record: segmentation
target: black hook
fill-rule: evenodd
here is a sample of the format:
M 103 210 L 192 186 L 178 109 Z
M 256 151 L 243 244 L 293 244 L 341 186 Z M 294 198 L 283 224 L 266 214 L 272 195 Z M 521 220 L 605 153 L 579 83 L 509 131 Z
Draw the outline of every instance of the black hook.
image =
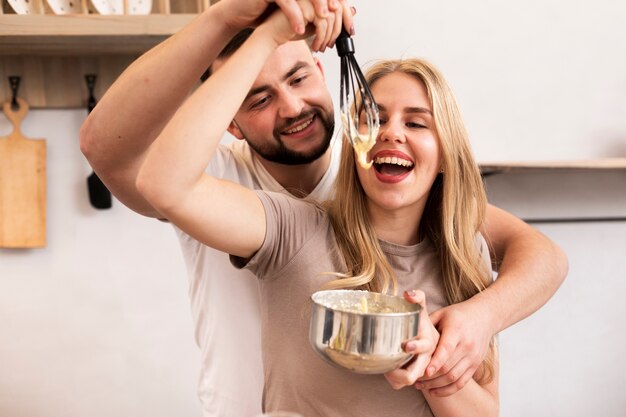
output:
M 96 104 L 96 100 L 94 94 L 94 90 L 97 76 L 94 74 L 86 74 L 85 78 L 89 92 L 88 102 L 87 103 L 88 111 L 89 113 L 94 109 Z
M 110 192 L 94 171 L 87 179 L 89 199 L 92 206 L 97 209 L 108 209 L 112 207 L 112 197 Z M 94 94 L 94 89 L 97 76 L 93 74 L 86 74 L 85 79 L 89 91 L 89 95 L 87 103 L 88 114 L 94 109 L 97 103 Z
M 17 94 L 19 87 L 21 79 L 21 77 L 19 76 L 10 76 L 8 77 L 10 86 L 12 93 L 11 108 L 15 111 L 19 109 L 19 104 L 17 101 Z

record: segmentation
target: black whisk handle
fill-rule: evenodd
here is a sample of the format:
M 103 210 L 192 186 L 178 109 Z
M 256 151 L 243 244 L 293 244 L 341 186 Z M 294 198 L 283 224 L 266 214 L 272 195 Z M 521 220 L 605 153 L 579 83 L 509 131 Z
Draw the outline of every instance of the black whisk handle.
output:
M 339 57 L 344 57 L 350 54 L 354 54 L 355 50 L 353 41 L 349 34 L 343 26 L 342 30 L 336 41 L 336 49 Z

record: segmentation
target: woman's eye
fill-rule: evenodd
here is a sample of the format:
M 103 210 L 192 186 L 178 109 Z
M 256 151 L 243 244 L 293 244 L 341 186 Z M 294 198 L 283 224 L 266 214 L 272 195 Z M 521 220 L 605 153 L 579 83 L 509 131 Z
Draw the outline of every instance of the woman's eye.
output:
M 406 123 L 407 127 L 412 128 L 426 128 L 426 126 L 424 124 L 415 122 L 408 122 Z

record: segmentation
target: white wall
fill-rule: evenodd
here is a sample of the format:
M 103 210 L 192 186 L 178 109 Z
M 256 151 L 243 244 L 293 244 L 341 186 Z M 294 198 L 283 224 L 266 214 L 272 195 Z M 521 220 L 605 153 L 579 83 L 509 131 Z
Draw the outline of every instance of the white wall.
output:
M 198 353 L 194 343 L 188 302 L 185 270 L 174 233 L 170 226 L 138 216 L 116 201 L 112 210 L 97 211 L 89 205 L 86 180 L 91 171 L 78 148 L 78 130 L 87 111 L 30 111 L 22 129 L 27 137 L 41 137 L 47 140 L 48 243 L 45 249 L 21 250 L 0 249 L 0 417 L 81 417 L 140 416 L 163 417 L 200 415 L 196 392 Z M 12 130 L 7 119 L 0 116 L 0 137 Z
M 626 408 L 626 362 L 623 355 L 626 345 L 626 304 L 622 301 L 626 291 L 626 221 L 539 224 L 535 226 L 564 249 L 570 261 L 570 273 L 564 284 L 544 308 L 501 334 L 501 385 L 502 417 L 546 417 L 623 416 Z M 486 179 L 488 194 L 493 203 L 523 218 L 532 219 L 614 218 L 626 216 L 626 171 L 609 173 L 564 172 L 496 175 Z
M 451 0 L 395 0 L 385 1 L 355 0 L 356 16 L 355 56 L 363 66 L 375 59 L 421 56 L 436 64 L 444 73 L 455 91 L 466 119 L 477 157 L 482 161 L 503 160 L 582 159 L 591 157 L 626 156 L 626 23 L 626 2 L 619 0 L 600 0 L 592 2 L 577 2 L 562 0 L 528 0 L 521 2 L 490 0 L 473 1 Z M 321 60 L 328 67 L 328 84 L 338 90 L 339 82 L 336 53 L 329 50 Z
M 501 334 L 501 392 L 502 416 L 511 417 L 576 417 L 595 416 L 622 417 L 626 408 L 626 364 L 623 357 L 626 344 L 624 333 L 626 309 L 623 298 L 626 293 L 626 262 L 624 258 L 624 242 L 626 234 L 626 221 L 618 224 L 543 225 L 539 229 L 555 240 L 566 252 L 570 260 L 571 271 L 565 283 L 550 302 L 539 312 Z
M 28 136 L 48 139 L 48 247 L 40 250 L 0 250 L 0 416 L 24 417 L 185 416 L 200 415 L 195 393 L 198 355 L 193 340 L 184 269 L 175 238 L 169 226 L 135 215 L 115 201 L 112 211 L 96 211 L 89 206 L 85 181 L 90 171 L 78 149 L 77 133 L 85 111 L 31 111 L 22 130 Z M 602 0 L 578 6 L 564 0 L 528 1 L 522 3 L 398 0 L 379 2 L 360 0 L 357 4 L 357 57 L 362 63 L 377 57 L 424 56 L 438 65 L 450 79 L 464 111 L 478 160 L 572 159 L 626 155 L 626 24 L 626 2 Z M 623 416 L 626 367 L 623 357 L 626 310 L 621 299 L 626 292 L 625 223 L 550 224 L 537 226 L 567 251 L 572 270 L 564 286 L 543 310 L 502 334 L 502 417 Z M 488 180 L 489 195 L 495 203 L 523 217 L 574 215 L 624 215 L 624 174 L 543 174 L 493 177 Z M 338 68 L 334 50 L 322 57 L 331 88 L 338 85 Z M 11 131 L 8 122 L 0 115 L 0 136 Z

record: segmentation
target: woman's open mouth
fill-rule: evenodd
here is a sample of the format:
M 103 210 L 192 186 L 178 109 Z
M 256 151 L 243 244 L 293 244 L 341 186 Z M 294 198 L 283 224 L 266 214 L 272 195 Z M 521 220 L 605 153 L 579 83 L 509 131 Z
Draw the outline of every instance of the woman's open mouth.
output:
M 381 182 L 392 183 L 398 182 L 405 178 L 414 169 L 415 163 L 406 157 L 394 152 L 394 155 L 380 155 L 375 157 L 373 161 L 373 166 L 377 177 Z

